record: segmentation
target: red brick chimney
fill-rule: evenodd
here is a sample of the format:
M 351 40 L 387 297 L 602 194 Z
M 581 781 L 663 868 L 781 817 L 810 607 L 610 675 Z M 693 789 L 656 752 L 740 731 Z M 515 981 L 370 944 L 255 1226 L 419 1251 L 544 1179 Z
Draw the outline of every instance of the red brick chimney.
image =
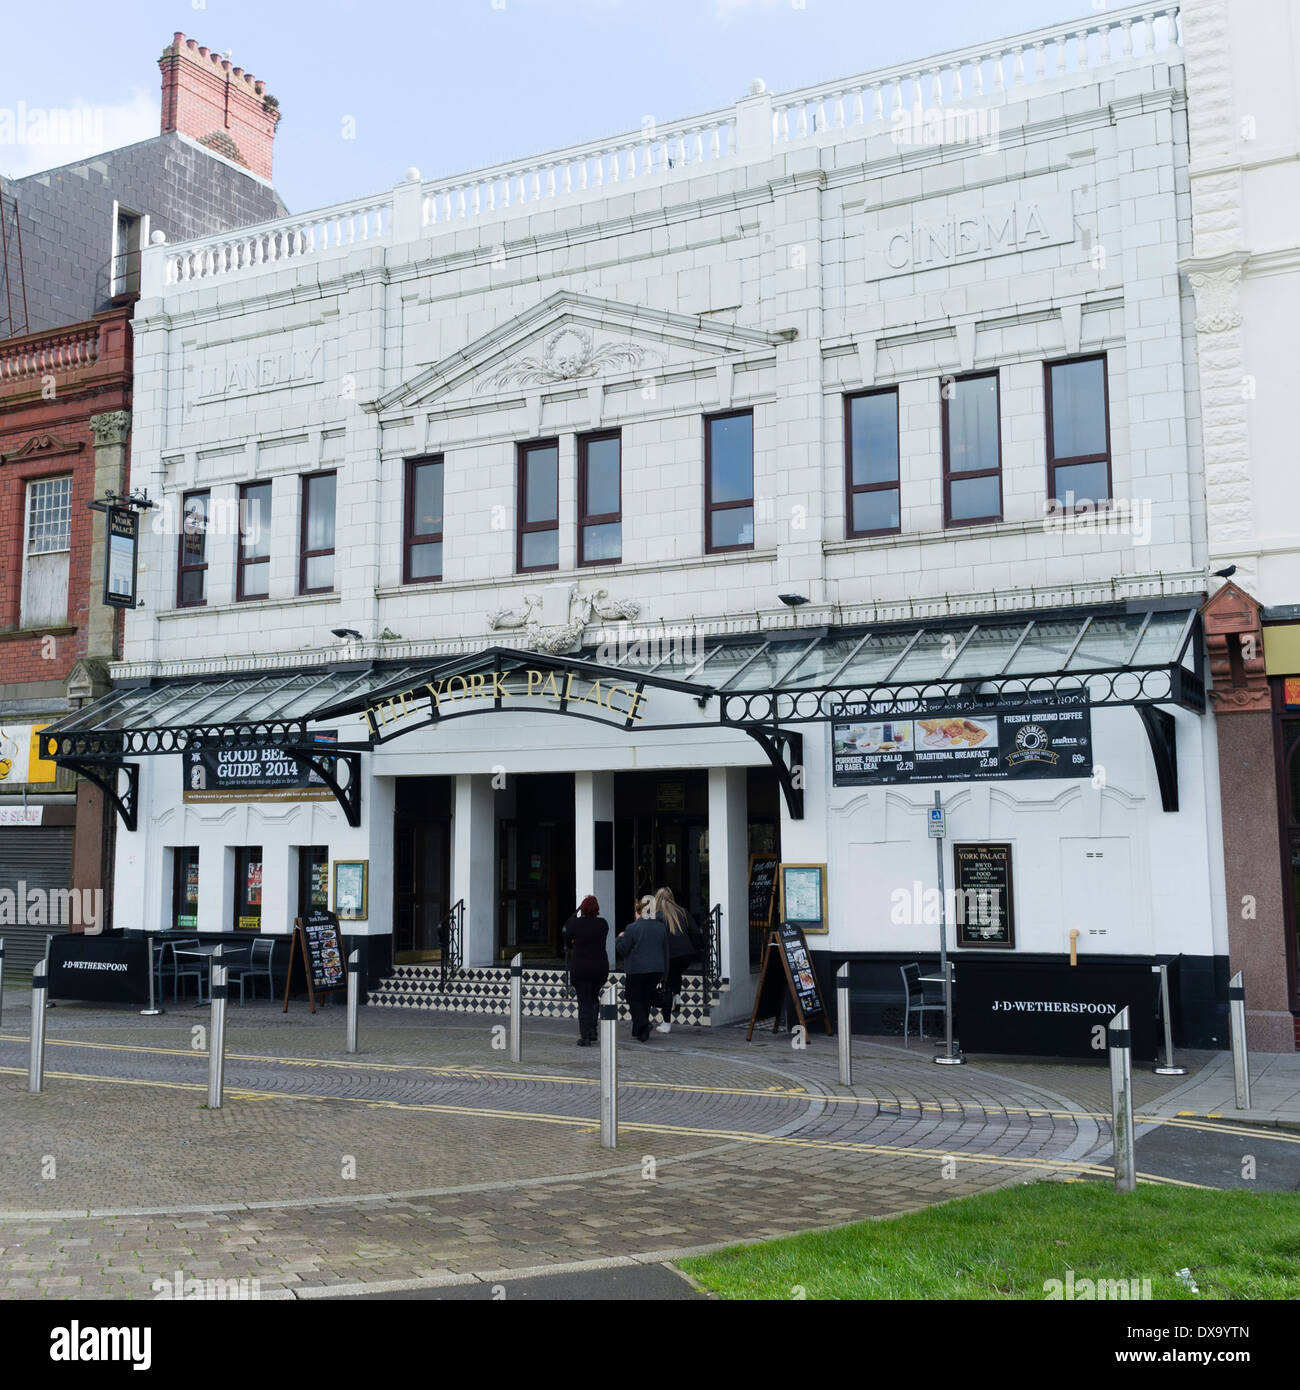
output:
M 162 104 L 161 133 L 177 131 L 269 180 L 272 172 L 272 147 L 280 113 L 277 100 L 265 92 L 265 83 L 179 32 L 158 61 L 162 75 Z

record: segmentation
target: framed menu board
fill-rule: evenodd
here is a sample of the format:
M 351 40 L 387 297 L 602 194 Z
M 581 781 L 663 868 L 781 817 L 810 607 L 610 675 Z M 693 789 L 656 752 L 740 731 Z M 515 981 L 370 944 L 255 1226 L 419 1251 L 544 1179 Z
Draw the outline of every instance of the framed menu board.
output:
M 824 934 L 829 932 L 825 864 L 803 864 L 781 863 L 780 868 L 780 921 L 790 923 L 808 934 Z
M 957 945 L 962 948 L 1014 948 L 1014 908 L 1011 844 L 953 844 L 956 890 Z

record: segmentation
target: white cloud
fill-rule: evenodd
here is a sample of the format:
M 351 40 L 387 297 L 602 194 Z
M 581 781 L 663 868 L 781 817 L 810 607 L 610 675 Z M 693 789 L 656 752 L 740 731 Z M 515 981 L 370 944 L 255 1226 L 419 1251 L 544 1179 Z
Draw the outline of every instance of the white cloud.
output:
M 41 107 L 22 101 L 0 107 L 0 172 L 11 178 L 19 178 L 41 171 L 83 161 L 95 155 L 155 136 L 160 130 L 160 105 L 157 93 L 137 88 L 128 100 L 114 104 L 98 104 L 75 99 L 56 107 Z

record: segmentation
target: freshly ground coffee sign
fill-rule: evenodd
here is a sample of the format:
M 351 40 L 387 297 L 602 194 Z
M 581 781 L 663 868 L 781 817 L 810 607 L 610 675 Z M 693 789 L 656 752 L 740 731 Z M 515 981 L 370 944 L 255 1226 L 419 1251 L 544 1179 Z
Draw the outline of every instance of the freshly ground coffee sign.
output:
M 834 785 L 857 785 L 1087 777 L 1092 775 L 1090 708 L 1087 692 L 1060 692 L 1045 700 L 997 709 L 971 701 L 917 701 L 915 710 L 901 716 L 873 715 L 869 705 L 844 704 L 840 718 L 831 723 Z
M 386 734 L 399 732 L 394 726 L 413 714 L 424 713 L 434 719 L 475 712 L 472 705 L 490 702 L 502 708 L 529 708 L 548 707 L 567 713 L 617 720 L 629 724 L 643 721 L 647 695 L 624 684 L 571 671 L 522 668 L 504 672 L 496 669 L 442 677 L 378 702 L 362 712 L 369 731 L 382 739 Z

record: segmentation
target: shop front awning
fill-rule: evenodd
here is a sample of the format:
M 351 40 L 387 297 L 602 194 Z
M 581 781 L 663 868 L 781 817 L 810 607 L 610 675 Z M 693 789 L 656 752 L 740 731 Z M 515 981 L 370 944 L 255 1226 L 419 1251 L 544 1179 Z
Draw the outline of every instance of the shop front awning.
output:
M 277 747 L 323 776 L 354 824 L 359 824 L 360 753 L 421 728 L 462 717 L 520 708 L 591 720 L 621 730 L 732 728 L 757 740 L 780 777 L 792 815 L 801 815 L 802 737 L 795 726 L 844 719 L 848 713 L 886 720 L 941 708 L 973 711 L 1035 706 L 1059 697 L 1096 707 L 1135 706 L 1150 740 L 1166 809 L 1177 809 L 1177 763 L 1172 705 L 1200 714 L 1206 707 L 1195 606 L 1167 601 L 1151 605 L 854 628 L 784 629 L 778 632 L 704 639 L 649 629 L 614 629 L 605 643 L 562 655 L 500 647 L 448 658 L 122 687 L 42 732 L 46 756 L 101 783 L 134 829 L 136 772 L 127 759 L 204 748 Z M 343 720 L 355 734 L 326 743 L 320 736 L 321 724 Z M 693 698 L 651 701 L 651 691 Z

